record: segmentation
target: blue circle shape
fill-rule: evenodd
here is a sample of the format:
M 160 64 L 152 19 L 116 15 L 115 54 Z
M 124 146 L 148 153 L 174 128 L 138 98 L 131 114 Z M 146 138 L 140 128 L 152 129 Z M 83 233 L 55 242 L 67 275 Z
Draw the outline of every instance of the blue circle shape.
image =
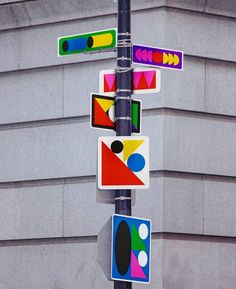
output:
M 131 155 L 130 156 L 127 161 L 127 164 L 129 168 L 130 169 L 134 172 L 138 172 L 142 170 L 143 169 L 145 165 L 145 161 L 144 157 L 140 154 L 139 153 L 135 153 Z

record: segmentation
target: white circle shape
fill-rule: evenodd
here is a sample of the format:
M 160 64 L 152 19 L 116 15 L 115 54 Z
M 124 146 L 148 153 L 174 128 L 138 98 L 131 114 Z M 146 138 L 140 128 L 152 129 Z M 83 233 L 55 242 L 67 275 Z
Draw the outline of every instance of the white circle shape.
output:
M 147 238 L 148 234 L 148 228 L 146 224 L 142 223 L 139 227 L 139 230 L 138 230 L 140 238 L 143 240 L 145 240 Z
M 115 105 L 111 106 L 108 112 L 109 117 L 113 123 L 114 121 L 115 123 Z
M 138 255 L 138 262 L 141 267 L 145 267 L 147 265 L 148 259 L 147 255 L 145 251 L 140 251 Z

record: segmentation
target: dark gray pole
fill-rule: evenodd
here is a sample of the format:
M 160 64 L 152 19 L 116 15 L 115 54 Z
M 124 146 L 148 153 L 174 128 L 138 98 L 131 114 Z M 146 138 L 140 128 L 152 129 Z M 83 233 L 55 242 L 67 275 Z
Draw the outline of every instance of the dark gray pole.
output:
M 117 83 L 116 100 L 116 110 L 115 114 L 116 120 L 116 136 L 131 136 L 131 38 L 130 15 L 130 0 L 118 0 L 118 28 L 117 61 L 117 70 L 116 79 Z M 131 215 L 131 189 L 125 190 L 116 190 L 115 209 L 115 214 Z M 132 289 L 132 282 L 114 281 L 114 289 Z

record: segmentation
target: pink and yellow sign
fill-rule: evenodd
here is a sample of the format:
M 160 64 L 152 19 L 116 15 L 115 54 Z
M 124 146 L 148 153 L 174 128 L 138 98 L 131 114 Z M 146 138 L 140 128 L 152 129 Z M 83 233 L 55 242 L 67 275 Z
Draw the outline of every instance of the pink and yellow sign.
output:
M 160 79 L 161 73 L 159 69 L 152 69 L 134 68 L 132 74 L 132 94 L 156 93 L 160 92 L 160 85 L 161 87 Z M 99 92 L 103 94 L 108 94 L 106 95 L 114 96 L 116 92 L 116 75 L 115 70 L 104 70 L 100 72 L 99 79 Z

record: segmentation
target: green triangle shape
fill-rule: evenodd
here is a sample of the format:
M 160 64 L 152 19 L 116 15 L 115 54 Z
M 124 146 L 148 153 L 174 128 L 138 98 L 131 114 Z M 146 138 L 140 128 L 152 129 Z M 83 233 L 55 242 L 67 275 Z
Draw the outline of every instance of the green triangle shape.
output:
M 138 232 L 137 231 L 137 230 L 133 224 L 132 225 L 132 250 L 141 250 L 146 251 L 145 245 L 144 244 L 140 237 Z

